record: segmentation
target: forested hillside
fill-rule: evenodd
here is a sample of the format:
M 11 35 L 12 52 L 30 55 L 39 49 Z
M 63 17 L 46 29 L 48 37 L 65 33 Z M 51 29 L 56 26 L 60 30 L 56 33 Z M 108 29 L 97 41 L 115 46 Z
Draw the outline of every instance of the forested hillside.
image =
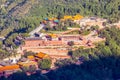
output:
M 66 15 L 72 15 L 79 14 L 85 16 L 96 16 L 108 19 L 109 23 L 111 23 L 116 22 L 120 20 L 120 0 L 0 0 L 0 36 L 4 36 L 6 38 L 3 42 L 0 42 L 0 59 L 6 58 L 12 54 L 10 53 L 14 53 L 11 55 L 17 54 L 16 53 L 14 49 L 15 48 L 19 47 L 14 44 L 14 41 L 16 39 L 14 38 L 24 36 L 22 37 L 29 36 L 28 33 L 32 30 L 37 27 L 44 18 L 51 17 L 56 17 Z M 102 30 L 98 31 L 100 37 L 106 38 L 106 41 L 96 44 L 95 43 L 96 47 L 94 48 L 83 49 L 83 47 L 73 51 L 72 52 L 71 48 L 68 54 L 71 58 L 62 60 L 57 60 L 54 66 L 59 68 L 55 70 L 51 70 L 46 74 L 41 74 L 40 71 L 36 72 L 36 73 L 29 76 L 26 75 L 25 72 L 18 72 L 13 74 L 8 77 L 7 78 L 2 76 L 0 80 L 119 80 L 120 78 L 120 29 L 113 26 L 112 28 L 106 28 Z M 9 48 L 14 48 L 12 49 L 14 50 L 9 50 Z M 4 44 L 6 46 L 1 46 Z
M 0 36 L 4 36 L 6 39 L 5 38 L 4 43 L 7 47 L 9 45 L 15 47 L 16 47 L 13 42 L 14 38 L 18 35 L 21 34 L 24 36 L 28 36 L 28 33 L 32 30 L 38 26 L 39 26 L 41 20 L 42 20 L 47 17 L 54 17 L 66 15 L 71 15 L 80 14 L 83 16 L 98 16 L 103 18 L 107 18 L 110 22 L 115 22 L 119 21 L 120 17 L 120 0 L 1 0 L 0 3 L 0 23 Z
M 113 22 L 115 22 L 119 20 L 120 10 L 120 1 L 118 0 L 83 0 L 85 1 L 81 0 L 2 0 L 0 4 L 3 6 L 0 9 L 0 15 L 1 19 L 0 24 L 1 27 L 0 28 L 1 35 L 7 36 L 5 35 L 9 34 L 9 32 L 13 31 L 14 28 L 18 29 L 21 28 L 25 28 L 29 26 L 32 26 L 32 28 L 36 28 L 34 27 L 38 26 L 33 24 L 38 24 L 38 20 L 40 23 L 40 20 L 46 17 L 55 17 L 59 15 L 69 15 L 80 14 L 84 16 L 98 16 L 109 19 Z M 4 7 L 3 5 L 4 3 Z M 27 31 L 29 31 L 28 29 Z
M 106 18 L 117 18 L 117 20 L 119 15 L 120 15 L 119 9 L 120 11 L 120 1 L 118 0 L 38 0 L 38 5 L 35 5 L 30 11 L 30 15 L 36 16 L 40 16 L 40 15 L 44 16 L 48 16 L 57 15 L 60 13 L 64 15 L 65 14 L 69 15 L 73 15 L 77 13 L 80 13 L 82 15 L 87 16 L 85 15 L 92 16 L 90 15 L 94 16 L 97 15 L 95 16 L 100 16 Z

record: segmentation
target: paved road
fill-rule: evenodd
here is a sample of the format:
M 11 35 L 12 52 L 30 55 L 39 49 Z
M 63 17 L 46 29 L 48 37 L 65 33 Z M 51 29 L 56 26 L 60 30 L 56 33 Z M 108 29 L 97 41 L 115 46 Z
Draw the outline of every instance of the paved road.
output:
M 35 33 L 36 33 L 40 31 L 42 29 L 44 29 L 42 28 L 46 25 L 43 24 L 39 24 L 41 25 L 29 33 L 32 37 Z

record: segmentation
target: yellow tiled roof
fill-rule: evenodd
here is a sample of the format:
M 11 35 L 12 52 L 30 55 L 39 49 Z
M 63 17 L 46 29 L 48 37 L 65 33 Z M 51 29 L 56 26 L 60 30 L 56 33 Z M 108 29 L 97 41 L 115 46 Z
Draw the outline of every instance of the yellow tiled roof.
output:
M 47 56 L 47 54 L 41 52 L 35 55 L 35 56 L 39 58 L 43 58 Z
M 26 58 L 31 59 L 29 60 L 36 58 L 33 56 L 29 56 Z
M 8 65 L 10 66 L 6 66 L 0 67 L 0 71 L 12 70 L 19 69 L 19 65 Z
M 17 64 L 21 66 L 25 66 L 36 65 L 37 63 L 38 62 L 31 61 L 29 62 L 20 62 Z

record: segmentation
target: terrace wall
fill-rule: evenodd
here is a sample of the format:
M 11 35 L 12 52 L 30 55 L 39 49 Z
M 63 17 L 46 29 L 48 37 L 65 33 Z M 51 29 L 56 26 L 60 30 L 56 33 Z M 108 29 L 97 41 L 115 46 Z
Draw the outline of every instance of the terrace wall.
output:
M 59 41 L 55 40 L 56 41 L 51 41 L 39 40 L 25 40 L 25 44 L 22 46 L 27 47 L 32 47 L 45 46 L 59 46 L 64 45 L 64 42 L 63 41 Z

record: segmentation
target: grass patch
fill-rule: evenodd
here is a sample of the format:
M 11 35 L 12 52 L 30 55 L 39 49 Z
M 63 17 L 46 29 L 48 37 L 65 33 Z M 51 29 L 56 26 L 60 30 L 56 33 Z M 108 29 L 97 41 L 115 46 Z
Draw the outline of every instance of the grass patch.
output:
M 86 30 L 81 33 L 82 35 L 86 35 L 90 34 L 91 31 L 90 30 Z

